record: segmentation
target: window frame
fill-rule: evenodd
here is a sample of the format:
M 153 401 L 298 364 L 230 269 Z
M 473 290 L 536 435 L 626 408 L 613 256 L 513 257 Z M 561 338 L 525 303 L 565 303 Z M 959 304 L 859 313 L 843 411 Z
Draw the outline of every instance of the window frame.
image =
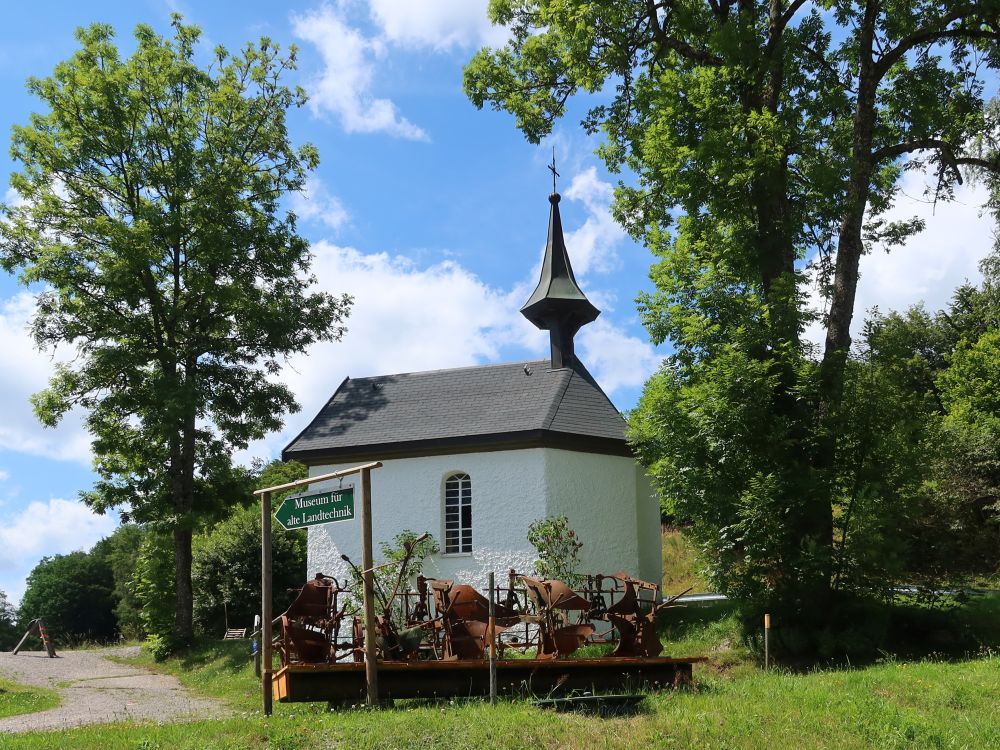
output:
M 473 501 L 471 475 L 465 471 L 457 470 L 448 472 L 444 478 L 442 486 L 442 555 L 451 557 L 472 555 L 474 550 L 473 535 Z M 453 548 L 448 532 L 452 532 L 451 538 L 456 539 Z M 450 493 L 454 493 L 452 498 L 448 498 Z M 451 520 L 448 516 L 454 516 Z

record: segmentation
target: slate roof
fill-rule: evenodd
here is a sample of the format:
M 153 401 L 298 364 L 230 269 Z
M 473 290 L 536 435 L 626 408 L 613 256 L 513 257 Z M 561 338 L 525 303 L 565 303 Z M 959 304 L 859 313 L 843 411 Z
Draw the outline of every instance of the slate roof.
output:
M 602 453 L 631 455 L 624 437 L 625 421 L 581 363 L 554 370 L 548 360 L 530 362 L 480 366 L 352 379 L 346 378 L 317 416 L 283 451 L 283 459 L 317 463 L 356 457 L 378 458 L 405 455 L 425 455 L 546 445 Z

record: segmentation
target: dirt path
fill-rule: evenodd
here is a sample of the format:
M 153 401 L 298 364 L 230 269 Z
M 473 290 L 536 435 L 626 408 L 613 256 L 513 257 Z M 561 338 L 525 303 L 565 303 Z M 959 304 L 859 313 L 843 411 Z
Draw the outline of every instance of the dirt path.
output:
M 63 702 L 57 707 L 46 711 L 0 719 L 0 734 L 71 727 L 86 724 L 133 720 L 165 721 L 226 716 L 229 712 L 225 705 L 190 694 L 174 676 L 157 674 L 111 661 L 107 655 L 130 656 L 138 653 L 138 646 L 90 651 L 61 651 L 58 658 L 50 659 L 42 652 L 22 652 L 16 656 L 6 652 L 0 653 L 0 674 L 19 683 L 57 689 Z

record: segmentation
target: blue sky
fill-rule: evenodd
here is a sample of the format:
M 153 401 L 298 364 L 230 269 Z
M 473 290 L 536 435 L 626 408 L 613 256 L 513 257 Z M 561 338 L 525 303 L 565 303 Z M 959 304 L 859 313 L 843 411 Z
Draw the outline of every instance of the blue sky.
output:
M 190 3 L 166 0 L 86 3 L 47 0 L 44 4 L 18 3 L 5 8 L 0 35 L 0 131 L 6 140 L 11 124 L 24 122 L 38 104 L 24 91 L 25 78 L 46 75 L 75 49 L 74 28 L 98 21 L 114 25 L 122 48 L 131 49 L 131 30 L 142 21 L 167 34 L 171 10 L 204 29 L 206 49 L 221 43 L 232 49 L 261 35 L 300 47 L 300 67 L 288 80 L 309 90 L 311 103 L 289 118 L 292 141 L 315 143 L 322 161 L 305 194 L 290 201 L 316 254 L 315 270 L 323 289 L 354 294 L 356 301 L 344 342 L 320 345 L 289 362 L 284 374 L 303 407 L 280 431 L 238 458 L 274 457 L 322 404 L 343 377 L 545 357 L 548 340 L 517 314 L 534 285 L 545 238 L 550 178 L 545 166 L 556 146 L 567 245 L 582 286 L 603 314 L 578 335 L 579 354 L 620 409 L 634 407 L 643 383 L 665 353 L 650 346 L 635 312 L 634 298 L 648 283 L 649 252 L 625 238 L 607 213 L 615 177 L 607 174 L 592 153 L 597 143 L 578 127 L 586 104 L 578 101 L 552 137 L 538 147 L 526 143 L 506 114 L 475 110 L 461 92 L 462 67 L 477 47 L 503 42 L 504 34 L 486 21 L 484 0 L 372 0 Z M 31 294 L 0 273 L 0 345 L 7 356 L 0 368 L 0 589 L 18 600 L 28 571 L 42 555 L 85 549 L 115 526 L 116 518 L 94 516 L 75 499 L 91 482 L 89 443 L 76 414 L 54 431 L 36 424 L 26 398 L 46 384 L 53 357 L 35 352 L 24 329 L 32 308 Z M 858 309 L 903 307 L 921 299 L 941 305 L 957 283 L 976 276 L 976 262 L 989 245 L 992 223 L 978 214 L 983 190 L 973 186 L 960 191 L 958 204 L 932 209 L 917 200 L 902 200 L 896 211 L 902 216 L 927 215 L 930 228 L 902 252 L 865 258 Z M 903 190 L 916 199 L 922 189 L 923 175 L 910 173 Z M 4 182 L 15 165 L 0 151 L 0 177 Z

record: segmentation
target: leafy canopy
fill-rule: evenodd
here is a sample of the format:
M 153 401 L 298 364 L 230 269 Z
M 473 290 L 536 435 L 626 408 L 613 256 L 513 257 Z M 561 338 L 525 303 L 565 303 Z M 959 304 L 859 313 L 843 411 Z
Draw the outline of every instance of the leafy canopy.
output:
M 234 55 L 219 46 L 206 70 L 194 62 L 201 32 L 173 17 L 174 38 L 165 40 L 144 24 L 136 27 L 136 52 L 122 59 L 109 26 L 97 24 L 76 33 L 82 47 L 47 78 L 29 80 L 28 87 L 49 109 L 13 129 L 12 156 L 24 166 L 10 181 L 22 202 L 3 208 L 7 219 L 0 227 L 0 262 L 7 271 L 19 270 L 22 282 L 40 289 L 33 333 L 40 348 L 70 345 L 76 357 L 59 367 L 48 388 L 33 399 L 37 415 L 52 426 L 72 407 L 84 407 L 103 479 L 102 494 L 87 496 L 102 507 L 130 501 L 138 514 L 145 498 L 170 492 L 170 482 L 183 477 L 182 461 L 197 463 L 205 475 L 226 468 L 221 455 L 281 426 L 283 412 L 297 408 L 288 386 L 275 380 L 282 358 L 320 339 L 338 338 L 351 299 L 312 291 L 307 242 L 296 233 L 295 216 L 279 210 L 283 194 L 301 189 L 306 172 L 319 162 L 314 146 L 291 147 L 288 139 L 285 110 L 304 104 L 304 93 L 281 84 L 280 77 L 295 65 L 294 49 L 286 58 L 267 37 Z
M 658 485 L 665 511 L 689 522 L 721 590 L 819 631 L 832 618 L 831 589 L 882 593 L 885 571 L 898 568 L 889 511 L 901 495 L 877 471 L 888 452 L 904 463 L 890 404 L 904 409 L 911 395 L 886 392 L 886 400 L 848 364 L 860 256 L 873 247 L 892 248 L 923 227 L 921 221 L 888 222 L 884 216 L 898 192 L 903 168 L 928 164 L 938 178 L 935 197 L 949 199 L 965 168 L 998 173 L 996 110 L 985 105 L 987 70 L 999 64 L 1000 6 L 995 0 L 831 0 L 819 3 L 708 0 L 491 0 L 490 18 L 512 29 L 507 46 L 478 51 L 465 70 L 465 90 L 474 104 L 508 111 L 531 143 L 549 135 L 571 98 L 583 94 L 590 108 L 581 126 L 603 138 L 598 152 L 611 172 L 624 172 L 612 210 L 618 221 L 657 256 L 651 275 L 656 290 L 639 298 L 640 315 L 654 343 L 670 342 L 675 351 L 648 383 L 630 422 L 630 439 Z M 818 349 L 803 338 L 807 325 L 822 327 L 827 341 Z M 827 313 L 822 315 L 809 304 L 810 283 L 815 283 Z M 875 454 L 865 431 L 885 442 Z
M 39 348 L 70 347 L 73 358 L 57 367 L 48 387 L 33 398 L 36 413 L 45 425 L 56 425 L 69 409 L 82 407 L 93 444 L 99 481 L 83 498 L 98 511 L 127 504 L 129 519 L 173 530 L 177 635 L 184 641 L 192 636 L 191 533 L 199 518 L 217 511 L 242 494 L 247 472 L 231 465 L 230 453 L 280 427 L 285 413 L 298 408 L 290 388 L 278 378 L 283 359 L 319 340 L 339 339 L 352 299 L 314 290 L 308 243 L 297 232 L 295 215 L 282 209 L 282 197 L 301 188 L 319 158 L 313 145 L 291 146 L 285 114 L 306 102 L 302 90 L 284 85 L 281 78 L 296 65 L 294 47 L 286 55 L 266 36 L 235 53 L 217 46 L 207 67 L 197 64 L 200 31 L 173 15 L 173 37 L 164 39 L 144 24 L 135 29 L 135 53 L 123 59 L 108 25 L 97 24 L 77 31 L 80 48 L 48 77 L 29 79 L 28 88 L 47 108 L 13 129 L 12 157 L 23 166 L 10 180 L 21 202 L 1 209 L 0 264 L 38 292 L 32 330 Z

